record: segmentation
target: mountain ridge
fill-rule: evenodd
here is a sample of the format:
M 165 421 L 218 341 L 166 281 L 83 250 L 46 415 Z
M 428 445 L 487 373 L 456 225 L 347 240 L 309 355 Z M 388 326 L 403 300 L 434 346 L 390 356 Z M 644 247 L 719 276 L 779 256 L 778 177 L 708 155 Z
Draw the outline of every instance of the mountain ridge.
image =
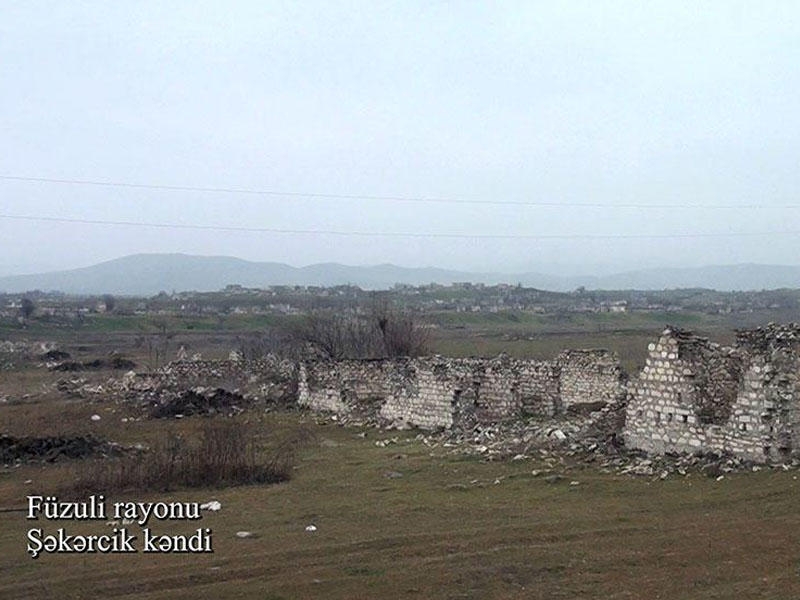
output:
M 705 288 L 723 291 L 787 288 L 800 288 L 800 266 L 747 264 L 676 268 L 655 268 L 634 270 L 599 276 L 557 276 L 532 271 L 514 274 L 460 271 L 433 267 L 403 267 L 391 264 L 364 266 L 343 265 L 338 263 L 321 263 L 298 267 L 276 262 L 257 262 L 229 256 L 202 256 L 177 254 L 133 254 L 75 269 L 23 275 L 0 276 L 0 292 L 19 293 L 36 289 L 76 294 L 152 295 L 164 291 L 216 291 L 232 283 L 248 287 L 265 287 L 271 285 L 310 285 L 325 286 L 351 284 L 367 289 L 386 289 L 398 283 L 417 285 L 432 283 L 472 282 L 490 284 L 506 283 L 557 291 L 570 291 L 582 286 L 591 289 L 642 289 Z

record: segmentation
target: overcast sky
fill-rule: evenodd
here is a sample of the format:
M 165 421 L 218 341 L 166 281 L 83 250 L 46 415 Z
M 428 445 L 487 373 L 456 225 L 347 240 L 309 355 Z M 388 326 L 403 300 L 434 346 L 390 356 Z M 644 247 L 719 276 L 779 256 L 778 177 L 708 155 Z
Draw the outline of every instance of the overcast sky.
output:
M 0 180 L 0 214 L 283 229 L 462 234 L 587 235 L 760 233 L 800 230 L 800 190 L 800 4 L 792 2 L 472 2 L 464 1 L 266 2 L 104 2 L 5 0 L 0 9 L 0 175 L 309 193 L 555 203 L 551 206 L 425 203 L 247 195 L 99 187 Z M 140 251 L 225 255 L 300 265 L 332 261 L 350 264 L 383 263 L 485 270 L 587 273 L 645 266 L 682 266 L 749 262 L 800 264 L 798 235 L 638 239 L 499 239 L 342 237 L 329 235 L 195 231 L 0 219 L 0 274 L 78 267 Z M 706 208 L 710 205 L 747 205 L 751 208 Z M 609 207 L 579 207 L 575 203 L 598 203 Z

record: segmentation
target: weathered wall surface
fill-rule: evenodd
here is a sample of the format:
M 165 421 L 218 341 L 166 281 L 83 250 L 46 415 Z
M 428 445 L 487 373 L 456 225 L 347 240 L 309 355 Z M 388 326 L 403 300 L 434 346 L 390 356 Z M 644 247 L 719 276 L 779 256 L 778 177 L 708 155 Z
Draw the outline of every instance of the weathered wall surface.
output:
M 798 406 L 798 344 L 800 329 L 797 325 L 771 326 L 740 333 L 734 347 L 724 347 L 679 329 L 666 329 L 657 342 L 650 345 L 646 366 L 630 387 L 624 435 L 627 446 L 655 453 L 706 451 L 729 452 L 759 462 L 784 459 L 799 448 Z
M 256 360 L 179 360 L 171 362 L 156 370 L 143 373 L 130 372 L 118 380 L 113 388 L 118 392 L 135 394 L 139 391 L 148 390 L 155 392 L 159 390 L 181 391 L 197 387 L 217 387 L 236 392 L 254 399 L 264 399 L 269 400 L 295 398 L 297 381 L 297 365 L 292 361 L 280 359 L 273 355 Z
M 619 401 L 624 395 L 624 377 L 615 356 L 604 351 L 564 353 L 557 361 L 518 360 L 502 355 L 493 359 L 450 359 L 439 357 L 415 359 L 321 362 L 306 362 L 300 367 L 299 403 L 312 408 L 344 414 L 374 414 L 384 421 L 431 429 L 503 421 L 527 415 L 551 416 L 574 404 Z
M 299 367 L 298 390 L 298 403 L 313 409 L 345 414 L 356 408 L 369 404 L 376 399 L 381 399 L 389 395 L 390 377 L 387 361 L 381 360 L 347 360 L 334 363 L 301 363 Z
M 604 350 L 566 350 L 560 354 L 556 361 L 559 371 L 560 398 L 564 408 L 579 404 L 596 403 L 603 402 L 610 403 L 619 401 L 623 399 L 625 390 L 619 383 L 626 378 L 618 359 L 614 354 Z

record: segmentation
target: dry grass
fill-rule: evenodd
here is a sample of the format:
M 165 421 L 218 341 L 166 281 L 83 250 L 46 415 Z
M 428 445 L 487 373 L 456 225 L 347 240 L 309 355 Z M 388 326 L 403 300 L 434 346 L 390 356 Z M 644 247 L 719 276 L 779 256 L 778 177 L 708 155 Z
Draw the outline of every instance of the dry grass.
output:
M 76 469 L 76 477 L 66 490 L 80 496 L 99 492 L 107 494 L 124 492 L 167 491 L 183 488 L 218 488 L 231 486 L 276 483 L 288 480 L 291 475 L 297 449 L 308 437 L 304 429 L 298 428 L 294 434 L 268 444 L 260 444 L 252 424 L 240 419 L 219 418 L 203 421 L 195 435 L 185 436 L 165 429 L 151 449 L 119 458 L 86 461 Z
M 292 479 L 279 485 L 234 487 L 216 491 L 190 490 L 135 495 L 138 500 L 205 501 L 214 498 L 223 503 L 221 512 L 205 514 L 201 525 L 213 529 L 213 555 L 47 555 L 33 561 L 24 554 L 26 529 L 31 526 L 22 513 L 0 513 L 0 598 L 83 598 L 192 599 L 201 595 L 218 598 L 601 598 L 610 600 L 656 598 L 686 600 L 732 598 L 800 598 L 796 543 L 800 530 L 796 499 L 800 486 L 792 472 L 761 472 L 728 476 L 722 481 L 696 476 L 662 481 L 609 475 L 575 466 L 558 465 L 567 478 L 553 485 L 530 473 L 543 465 L 536 461 L 495 463 L 466 459 L 423 445 L 410 433 L 367 431 L 365 440 L 353 429 L 315 425 L 321 443 L 301 452 Z M 1 476 L 4 500 L 21 504 L 25 493 L 42 493 L 67 477 L 70 470 L 58 465 L 44 469 L 32 465 Z M 108 530 L 101 522 L 67 523 L 73 533 L 101 533 Z M 190 533 L 197 524 L 158 522 L 158 533 Z M 269 424 L 290 428 L 297 424 L 298 415 L 272 415 Z M 258 538 L 241 540 L 233 535 L 241 529 L 256 532 Z M 375 440 L 396 437 L 399 443 L 377 448 Z M 403 478 L 386 478 L 388 471 L 402 472 Z M 314 534 L 303 531 L 311 522 L 319 528 Z M 126 494 L 114 494 L 112 500 L 130 499 Z

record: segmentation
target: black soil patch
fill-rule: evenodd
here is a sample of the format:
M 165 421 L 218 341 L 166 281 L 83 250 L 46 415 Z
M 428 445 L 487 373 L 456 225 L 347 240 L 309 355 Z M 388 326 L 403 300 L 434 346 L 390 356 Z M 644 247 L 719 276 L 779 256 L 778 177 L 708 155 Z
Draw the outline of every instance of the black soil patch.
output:
M 61 350 L 57 350 L 53 349 L 40 355 L 40 359 L 44 361 L 63 361 L 71 358 L 71 355 L 67 352 Z
M 220 414 L 231 415 L 242 411 L 244 406 L 247 402 L 244 397 L 239 394 L 231 392 L 221 388 L 205 389 L 199 389 L 182 391 L 178 396 L 166 398 L 151 407 L 149 413 L 152 418 L 167 418 L 180 416 L 201 415 L 211 415 Z
M 26 437 L 16 437 L 8 435 L 0 435 L 0 463 L 7 464 L 19 462 L 37 461 L 52 462 L 63 459 L 76 459 L 101 456 L 121 455 L 121 448 L 114 444 L 100 440 L 90 435 L 80 436 Z

